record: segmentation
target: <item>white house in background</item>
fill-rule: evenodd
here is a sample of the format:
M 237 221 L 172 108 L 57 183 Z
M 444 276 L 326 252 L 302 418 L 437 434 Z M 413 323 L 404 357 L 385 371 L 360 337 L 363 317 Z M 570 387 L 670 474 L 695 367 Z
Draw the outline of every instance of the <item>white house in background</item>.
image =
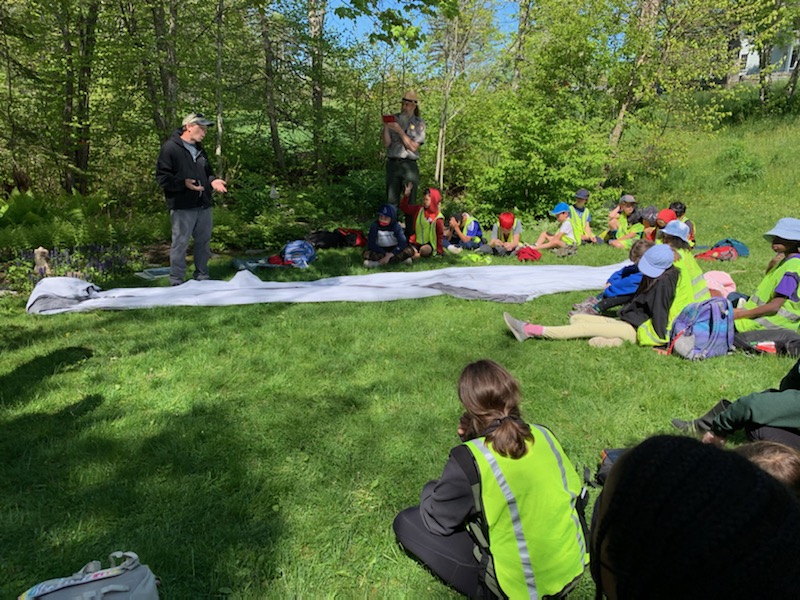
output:
M 800 58 L 800 41 L 796 41 L 794 44 L 773 48 L 770 57 L 770 64 L 776 68 L 772 73 L 773 78 L 788 77 L 791 72 Z M 759 57 L 758 52 L 754 51 L 747 40 L 742 40 L 741 47 L 739 54 L 739 75 L 741 79 L 757 76 L 759 72 Z

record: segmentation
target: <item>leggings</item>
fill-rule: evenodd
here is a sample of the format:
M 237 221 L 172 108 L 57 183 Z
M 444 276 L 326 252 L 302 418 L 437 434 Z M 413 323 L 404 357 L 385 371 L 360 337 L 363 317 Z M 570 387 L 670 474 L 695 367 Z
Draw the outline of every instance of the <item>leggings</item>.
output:
M 563 326 L 545 326 L 542 334 L 542 338 L 557 340 L 599 337 L 608 338 L 620 338 L 628 342 L 635 344 L 637 340 L 635 328 L 628 323 L 615 318 L 593 315 L 577 314 L 570 317 L 570 324 Z
M 398 514 L 393 525 L 397 540 L 405 551 L 425 565 L 446 584 L 466 596 L 473 597 L 486 594 L 480 579 L 480 567 L 473 553 L 474 542 L 466 530 L 458 531 L 448 536 L 435 535 L 428 530 L 422 521 L 419 507 L 415 506 L 407 509 Z

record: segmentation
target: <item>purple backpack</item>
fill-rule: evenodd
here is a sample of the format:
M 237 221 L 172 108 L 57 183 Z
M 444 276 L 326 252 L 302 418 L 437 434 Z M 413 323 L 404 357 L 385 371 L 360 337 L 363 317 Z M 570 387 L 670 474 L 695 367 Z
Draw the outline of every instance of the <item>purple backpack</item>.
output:
M 731 304 L 726 298 L 718 297 L 713 297 L 704 301 L 688 304 L 673 322 L 670 337 L 670 343 L 668 353 L 673 353 L 690 360 L 696 360 L 725 355 L 733 348 L 734 328 L 733 308 Z

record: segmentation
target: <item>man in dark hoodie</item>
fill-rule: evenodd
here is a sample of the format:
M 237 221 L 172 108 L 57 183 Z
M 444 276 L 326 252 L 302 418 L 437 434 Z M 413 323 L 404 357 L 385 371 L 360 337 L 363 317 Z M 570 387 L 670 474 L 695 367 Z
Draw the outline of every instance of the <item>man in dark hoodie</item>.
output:
M 364 253 L 364 267 L 373 268 L 391 263 L 398 263 L 411 264 L 414 251 L 409 245 L 403 229 L 398 222 L 396 208 L 390 204 L 385 204 L 379 209 L 377 219 L 370 227 L 367 240 L 368 248 Z
M 186 269 L 186 255 L 190 238 L 194 237 L 194 280 L 209 280 L 208 263 L 211 253 L 210 244 L 212 229 L 212 190 L 222 194 L 227 191 L 225 182 L 212 174 L 210 163 L 201 143 L 211 122 L 200 113 L 191 113 L 183 119 L 182 124 L 162 146 L 156 165 L 156 179 L 163 189 L 170 214 L 172 241 L 170 252 L 170 285 L 179 285 L 183 283 Z

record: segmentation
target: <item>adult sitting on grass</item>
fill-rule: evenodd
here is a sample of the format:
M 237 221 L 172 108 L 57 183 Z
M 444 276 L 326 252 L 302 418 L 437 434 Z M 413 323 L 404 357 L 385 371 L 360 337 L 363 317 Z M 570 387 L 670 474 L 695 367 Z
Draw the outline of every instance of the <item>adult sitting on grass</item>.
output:
M 775 441 L 800 450 L 800 361 L 798 361 L 781 381 L 777 390 L 771 389 L 743 396 L 733 403 L 722 399 L 704 415 L 691 421 L 672 419 L 673 426 L 683 431 L 694 433 L 704 433 L 703 442 L 723 446 L 728 437 L 737 431 L 744 430 L 746 437 L 753 441 Z
M 764 340 L 775 340 L 774 332 L 788 332 L 790 338 L 796 335 L 800 321 L 800 291 L 798 287 L 800 280 L 800 218 L 781 218 L 773 229 L 764 234 L 764 238 L 771 244 L 775 256 L 768 265 L 766 275 L 742 308 L 735 308 L 734 312 L 735 326 L 739 345 L 755 344 Z
M 505 323 L 520 342 L 532 337 L 554 340 L 565 339 L 590 338 L 589 344 L 596 347 L 619 346 L 624 342 L 637 343 L 644 346 L 664 346 L 668 344 L 672 323 L 684 307 L 692 301 L 692 291 L 689 282 L 673 264 L 675 253 L 667 244 L 653 246 L 645 252 L 638 264 L 643 279 L 632 300 L 620 309 L 617 318 L 586 314 L 575 314 L 570 317 L 570 324 L 563 326 L 544 326 L 515 319 L 509 313 L 504 313 Z
M 784 485 L 743 457 L 684 436 L 658 436 L 646 440 L 621 456 L 612 468 L 596 507 L 596 525 L 592 528 L 591 551 L 591 571 L 597 587 L 597 598 L 607 597 L 616 600 L 705 600 L 711 598 L 734 600 L 793 597 L 800 584 L 797 556 L 800 551 L 800 506 Z
M 432 188 L 425 189 L 423 193 L 423 203 L 419 205 L 411 204 L 409 199 L 414 184 L 409 182 L 406 186 L 404 195 L 400 203 L 401 210 L 407 215 L 407 219 L 414 223 L 413 232 L 409 238 L 410 244 L 415 251 L 412 257 L 415 261 L 422 257 L 429 257 L 435 252 L 438 256 L 442 256 L 444 251 L 443 245 L 444 217 L 440 211 L 441 195 L 438 189 Z
M 394 530 L 403 548 L 460 593 L 472 597 L 563 597 L 576 585 L 588 561 L 586 546 L 581 481 L 554 435 L 543 426 L 525 424 L 520 414 L 520 389 L 517 380 L 500 365 L 490 360 L 481 360 L 466 366 L 459 379 L 458 393 L 466 412 L 461 418 L 458 433 L 464 443 L 452 449 L 440 479 L 425 484 L 419 505 L 405 510 L 394 519 Z

